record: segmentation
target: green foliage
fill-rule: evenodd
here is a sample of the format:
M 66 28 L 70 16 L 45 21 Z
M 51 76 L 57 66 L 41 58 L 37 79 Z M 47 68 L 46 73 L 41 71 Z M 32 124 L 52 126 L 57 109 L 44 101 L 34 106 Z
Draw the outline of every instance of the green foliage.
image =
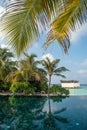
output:
M 62 95 L 67 96 L 69 95 L 69 90 L 66 89 L 61 87 L 62 86 L 54 85 L 50 88 L 50 93 L 57 94 L 60 96 L 64 96 Z
M 47 83 L 44 83 L 41 89 L 41 91 L 45 91 L 45 93 L 48 93 L 48 87 Z
M 10 91 L 13 92 L 24 92 L 26 94 L 31 94 L 29 93 L 33 94 L 35 92 L 36 88 L 31 86 L 29 82 L 15 82 L 17 83 L 13 83 L 11 86 Z
M 24 88 L 25 94 L 34 94 L 36 89 L 36 88 L 31 86 L 27 86 Z
M 10 82 L 6 82 L 5 84 L 4 82 L 3 89 L 5 91 L 9 91 L 10 87 L 11 87 L 11 83 Z
M 4 83 L 4 82 L 0 80 L 0 91 L 9 91 L 10 85 L 11 87 L 11 83 L 9 82 Z

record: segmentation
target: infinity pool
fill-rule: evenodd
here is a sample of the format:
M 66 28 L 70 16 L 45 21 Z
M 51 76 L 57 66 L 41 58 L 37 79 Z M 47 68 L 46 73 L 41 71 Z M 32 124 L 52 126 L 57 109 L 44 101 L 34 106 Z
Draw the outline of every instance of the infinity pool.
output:
M 39 98 L 29 97 L 0 97 L 0 130 L 87 130 L 87 96 L 72 96 L 65 98 L 61 98 L 53 97 L 49 99 L 41 97 L 43 98 L 37 97 Z

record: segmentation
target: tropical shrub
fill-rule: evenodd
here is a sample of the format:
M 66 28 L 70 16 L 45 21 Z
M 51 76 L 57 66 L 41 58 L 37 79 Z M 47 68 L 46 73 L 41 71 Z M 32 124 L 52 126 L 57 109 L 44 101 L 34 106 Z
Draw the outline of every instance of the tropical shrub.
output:
M 33 94 L 35 92 L 36 88 L 31 86 L 29 82 L 15 82 L 17 83 L 13 83 L 10 88 L 10 91 L 13 92 L 20 92 L 18 93 L 23 92 L 26 94 L 30 94 L 29 93 Z
M 43 83 L 39 81 L 35 80 L 36 81 L 28 81 L 30 82 L 30 86 L 33 86 L 35 89 L 36 87 L 35 92 L 38 92 L 45 91 L 46 94 L 48 90 L 48 87 L 47 82 L 43 82 Z
M 3 89 L 5 91 L 9 91 L 10 87 L 11 87 L 11 83 L 10 82 L 6 82 L 5 84 L 4 82 Z
M 66 89 L 61 87 L 62 86 L 54 85 L 50 88 L 50 93 L 57 94 L 60 96 L 64 95 L 67 96 L 69 95 L 69 90 Z
M 48 84 L 45 82 L 42 86 L 41 91 L 45 91 L 45 93 L 48 93 Z
M 11 83 L 9 82 L 4 83 L 4 82 L 0 80 L 0 91 L 9 91 L 10 85 L 11 87 Z
M 25 94 L 34 94 L 36 89 L 35 87 L 29 87 L 25 89 Z

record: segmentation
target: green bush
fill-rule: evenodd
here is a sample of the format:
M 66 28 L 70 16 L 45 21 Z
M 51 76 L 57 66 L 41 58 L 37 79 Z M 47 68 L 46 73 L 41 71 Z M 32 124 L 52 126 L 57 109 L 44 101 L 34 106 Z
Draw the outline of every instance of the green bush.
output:
M 9 91 L 10 87 L 11 87 L 11 83 L 9 82 L 7 82 L 3 85 L 4 91 Z
M 10 91 L 13 92 L 20 92 L 18 93 L 23 92 L 26 94 L 31 94 L 29 93 L 33 94 L 34 93 L 36 88 L 31 86 L 29 82 L 15 82 L 17 83 L 13 83 L 10 88 Z
M 62 86 L 54 85 L 50 88 L 50 93 L 57 94 L 60 96 L 64 95 L 67 96 L 69 95 L 69 90 L 66 89 L 61 87 Z
M 9 91 L 11 84 L 10 82 L 3 83 L 5 82 L 1 81 L 0 82 L 0 91 Z
M 47 83 L 44 83 L 42 86 L 41 91 L 45 91 L 45 93 L 48 93 L 48 87 Z

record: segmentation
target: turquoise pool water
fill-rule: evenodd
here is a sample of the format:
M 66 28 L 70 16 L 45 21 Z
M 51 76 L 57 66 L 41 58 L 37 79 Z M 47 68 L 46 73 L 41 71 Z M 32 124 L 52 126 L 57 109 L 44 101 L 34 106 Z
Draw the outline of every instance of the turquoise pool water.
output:
M 70 95 L 87 95 L 87 85 L 80 85 L 80 88 L 70 89 L 69 88 Z
M 51 99 L 45 98 L 41 97 L 43 98 L 37 97 L 39 98 L 29 97 L 0 97 L 0 130 L 87 130 L 87 96 L 71 96 L 66 98 L 62 98 L 52 97 Z

